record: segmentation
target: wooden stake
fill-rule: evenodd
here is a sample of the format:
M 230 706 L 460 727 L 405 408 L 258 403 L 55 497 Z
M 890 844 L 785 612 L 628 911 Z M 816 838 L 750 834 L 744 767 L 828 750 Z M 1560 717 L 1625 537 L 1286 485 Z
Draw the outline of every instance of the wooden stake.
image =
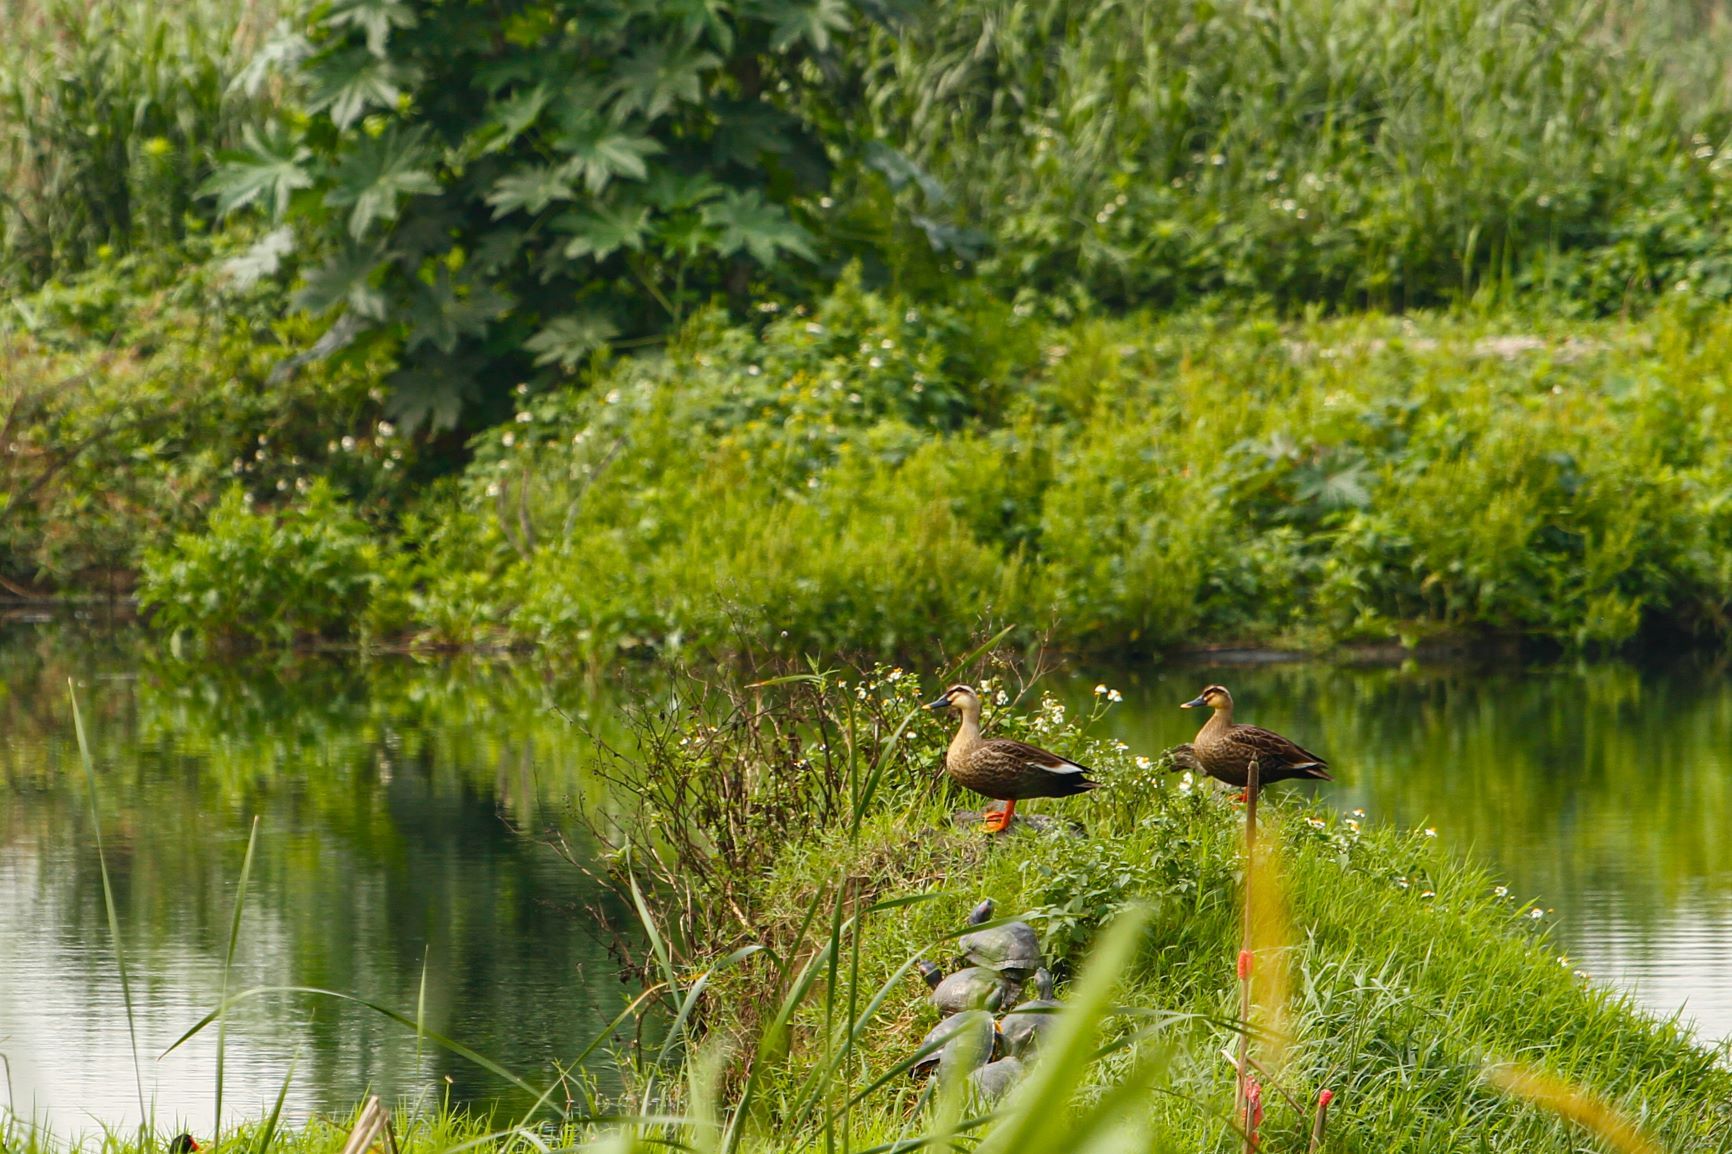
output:
M 1334 1096 L 1331 1090 L 1325 1089 L 1320 1092 L 1317 1103 L 1308 1148 L 1308 1154 L 1317 1154 L 1322 1144 L 1328 1110 Z
M 377 1096 L 371 1096 L 366 1101 L 343 1149 L 343 1154 L 365 1154 L 383 1135 L 389 1154 L 399 1154 L 389 1111 L 385 1109 Z

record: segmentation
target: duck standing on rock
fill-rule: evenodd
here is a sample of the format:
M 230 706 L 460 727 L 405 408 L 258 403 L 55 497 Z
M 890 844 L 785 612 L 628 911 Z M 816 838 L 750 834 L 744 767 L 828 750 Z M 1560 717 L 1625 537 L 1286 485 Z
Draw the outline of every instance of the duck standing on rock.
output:
M 981 704 L 978 695 L 967 685 L 957 684 L 946 690 L 943 696 L 925 707 L 935 711 L 953 709 L 961 713 L 961 724 L 948 748 L 944 767 L 953 779 L 971 790 L 1006 803 L 1001 809 L 987 814 L 983 826 L 989 832 L 1002 832 L 1011 825 L 1017 800 L 1068 796 L 1096 788 L 1099 783 L 1088 778 L 1089 768 L 1038 747 L 1015 740 L 982 738 L 980 727 Z
M 1233 787 L 1243 789 L 1247 786 L 1249 765 L 1254 758 L 1258 765 L 1260 786 L 1281 780 L 1305 778 L 1332 782 L 1325 761 L 1283 736 L 1268 729 L 1233 722 L 1233 700 L 1228 690 L 1220 685 L 1210 685 L 1196 698 L 1183 704 L 1181 708 L 1209 707 L 1213 712 L 1191 744 L 1194 757 L 1208 775 Z

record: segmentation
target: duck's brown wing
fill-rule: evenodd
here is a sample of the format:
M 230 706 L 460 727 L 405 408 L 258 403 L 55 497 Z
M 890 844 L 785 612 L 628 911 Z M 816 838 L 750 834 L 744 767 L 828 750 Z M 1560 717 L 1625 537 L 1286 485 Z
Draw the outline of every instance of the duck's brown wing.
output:
M 1270 781 L 1280 777 L 1304 776 L 1322 780 L 1332 780 L 1325 761 L 1278 733 L 1254 725 L 1234 725 L 1227 740 L 1240 747 L 1248 765 L 1249 758 L 1254 756 L 1258 759 L 1260 781 Z
M 952 775 L 965 786 L 1000 800 L 1067 796 L 1095 788 L 1099 784 L 1085 776 L 1091 770 L 1069 759 L 1026 743 L 1007 739 L 992 739 L 977 746 L 963 765 L 951 768 Z

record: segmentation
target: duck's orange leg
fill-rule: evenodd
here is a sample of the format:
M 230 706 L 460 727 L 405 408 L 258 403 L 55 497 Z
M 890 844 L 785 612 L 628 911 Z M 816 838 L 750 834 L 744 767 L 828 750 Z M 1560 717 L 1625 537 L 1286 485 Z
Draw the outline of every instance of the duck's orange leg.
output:
M 986 831 L 992 833 L 1003 832 L 1008 828 L 1012 821 L 1016 804 L 1015 800 L 1008 800 L 1000 810 L 988 812 L 984 818 L 983 826 Z

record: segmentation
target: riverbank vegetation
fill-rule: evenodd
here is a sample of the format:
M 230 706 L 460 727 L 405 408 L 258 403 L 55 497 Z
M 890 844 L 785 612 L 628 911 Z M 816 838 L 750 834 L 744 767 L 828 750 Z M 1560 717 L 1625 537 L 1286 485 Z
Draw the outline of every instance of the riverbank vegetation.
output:
M 647 12 L 583 33 L 534 3 L 490 41 L 465 13 L 240 5 L 208 24 L 117 3 L 23 5 L 32 37 L 4 55 L 8 191 L 0 266 L 15 295 L 0 322 L 0 578 L 13 595 L 140 591 L 165 633 L 224 644 L 547 645 L 595 662 L 622 652 L 733 648 L 742 637 L 908 651 L 1016 620 L 1077 651 L 1147 653 L 1200 644 L 1353 645 L 1522 636 L 1569 648 L 1617 649 L 1657 637 L 1725 641 L 1731 567 L 1723 451 L 1728 275 L 1722 144 L 1732 120 L 1717 24 L 1687 5 L 1550 0 L 1534 9 L 1466 0 L 1406 10 L 1379 5 L 1072 10 L 1071 5 L 815 8 L 776 22 L 748 5 L 696 26 Z

